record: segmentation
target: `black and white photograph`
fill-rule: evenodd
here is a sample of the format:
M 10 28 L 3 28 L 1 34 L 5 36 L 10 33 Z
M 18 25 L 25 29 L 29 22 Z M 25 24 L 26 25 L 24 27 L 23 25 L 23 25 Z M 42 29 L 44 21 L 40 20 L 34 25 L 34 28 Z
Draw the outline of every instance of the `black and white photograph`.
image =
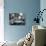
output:
M 12 25 L 25 25 L 25 18 L 23 14 L 24 13 L 9 13 L 9 24 Z

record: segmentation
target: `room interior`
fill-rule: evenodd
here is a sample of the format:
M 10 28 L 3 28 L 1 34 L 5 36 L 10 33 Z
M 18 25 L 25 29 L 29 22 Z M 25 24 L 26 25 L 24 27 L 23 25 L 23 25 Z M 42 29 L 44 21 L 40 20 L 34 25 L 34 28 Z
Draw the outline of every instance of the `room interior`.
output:
M 0 31 L 0 46 L 46 46 L 46 19 L 45 18 L 46 18 L 45 14 L 46 15 L 46 7 L 45 4 L 46 4 L 46 0 L 2 0 L 0 1 L 0 29 L 1 31 Z M 35 21 L 34 21 L 34 18 L 35 18 Z M 42 11 L 44 11 L 43 13 Z M 41 13 L 43 14 L 41 15 Z M 41 12 L 39 13 L 39 12 Z M 22 13 L 20 14 L 20 13 Z M 11 14 L 10 13 L 11 13 Z M 10 15 L 9 15 L 10 14 Z M 11 15 L 11 16 L 10 15 Z M 10 18 L 10 19 L 9 19 Z M 37 19 L 38 18 L 38 19 Z M 38 21 L 39 21 L 39 22 Z M 9 23 L 10 23 L 10 24 Z M 12 23 L 12 24 L 11 24 Z

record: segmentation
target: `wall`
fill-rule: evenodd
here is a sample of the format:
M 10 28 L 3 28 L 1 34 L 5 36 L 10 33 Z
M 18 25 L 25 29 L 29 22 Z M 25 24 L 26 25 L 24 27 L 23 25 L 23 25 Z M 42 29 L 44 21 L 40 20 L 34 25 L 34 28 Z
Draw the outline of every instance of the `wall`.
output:
M 38 16 L 36 14 L 34 14 L 40 10 L 40 0 L 4 0 L 4 30 L 5 40 L 10 41 L 17 41 L 21 38 L 25 36 L 28 32 L 32 30 L 32 25 L 34 17 Z M 24 26 L 25 25 L 21 26 L 16 26 L 18 25 L 13 26 L 9 25 L 9 13 L 12 12 L 19 12 L 20 13 L 21 12 L 25 14 L 26 20 L 26 25 Z
M 40 25 L 46 26 L 46 10 L 43 12 L 42 18 L 43 16 L 43 23 L 41 20 Z M 40 7 L 41 11 L 44 9 L 46 9 L 46 4 L 46 0 L 41 0 L 40 3 Z

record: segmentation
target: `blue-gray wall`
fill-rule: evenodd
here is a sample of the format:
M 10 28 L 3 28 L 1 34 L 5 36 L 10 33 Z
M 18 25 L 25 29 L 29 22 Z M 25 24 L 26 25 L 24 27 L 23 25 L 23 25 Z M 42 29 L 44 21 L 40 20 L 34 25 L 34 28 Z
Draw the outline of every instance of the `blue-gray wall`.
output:
M 4 30 L 5 40 L 10 41 L 17 41 L 21 38 L 25 36 L 28 32 L 32 30 L 32 26 L 34 17 L 36 17 L 36 12 L 39 11 L 40 7 L 40 0 L 4 0 Z M 13 26 L 9 25 L 9 13 L 11 12 L 19 12 L 20 14 L 20 12 L 24 13 L 24 14 L 26 18 L 26 25 L 24 26 L 16 26 L 18 25 Z
M 46 27 L 46 10 L 43 12 L 42 18 L 43 16 L 43 23 L 41 20 L 40 25 L 41 25 Z M 43 11 L 41 10 L 46 9 L 46 4 L 46 0 L 41 0 L 40 3 L 40 10 Z

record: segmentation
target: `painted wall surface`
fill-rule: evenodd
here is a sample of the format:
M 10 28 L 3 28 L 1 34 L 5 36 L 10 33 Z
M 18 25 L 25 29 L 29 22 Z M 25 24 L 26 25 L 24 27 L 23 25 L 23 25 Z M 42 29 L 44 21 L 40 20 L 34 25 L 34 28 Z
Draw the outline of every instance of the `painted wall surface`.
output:
M 40 8 L 40 1 L 38 0 L 4 0 L 4 30 L 5 40 L 10 41 L 17 41 L 21 38 L 25 36 L 29 31 L 32 31 L 32 25 L 34 17 L 38 16 L 36 14 L 36 12 L 38 12 Z M 20 12 L 24 13 L 26 20 L 26 24 L 22 26 L 20 25 L 21 26 L 15 25 L 13 26 L 9 25 L 9 13 L 11 12 L 15 13 L 13 12 L 19 12 L 20 14 Z
M 43 16 L 43 23 L 41 20 L 40 25 L 46 26 L 46 10 L 43 12 L 42 18 Z M 46 0 L 41 0 L 40 3 L 40 7 L 41 11 L 44 9 L 46 9 L 46 4 Z

